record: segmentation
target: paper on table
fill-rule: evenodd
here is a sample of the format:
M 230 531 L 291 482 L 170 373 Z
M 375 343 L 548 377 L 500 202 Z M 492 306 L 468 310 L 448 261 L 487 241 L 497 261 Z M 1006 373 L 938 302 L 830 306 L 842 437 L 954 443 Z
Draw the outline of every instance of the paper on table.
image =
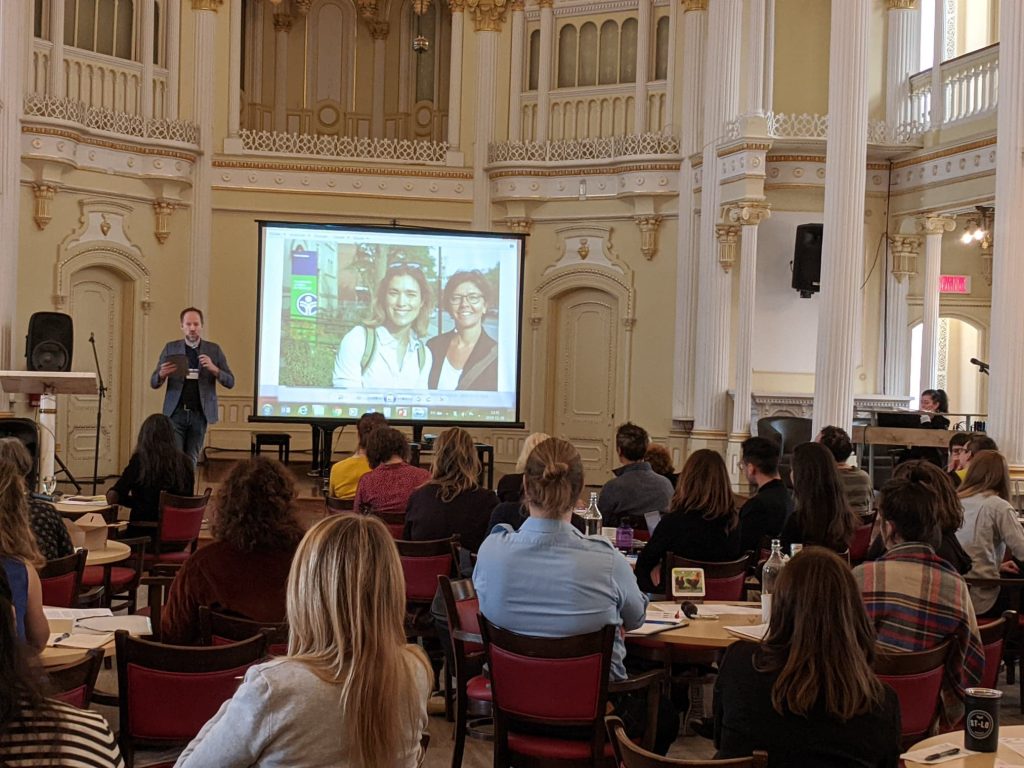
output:
M 769 624 L 754 624 L 756 625 L 738 626 L 730 626 L 724 627 L 727 631 L 744 638 L 758 641 L 762 641 L 768 629 Z
M 951 742 L 935 744 L 900 755 L 901 759 L 925 765 L 935 765 L 962 758 L 979 753 L 967 750 L 961 746 Z M 958 750 L 955 754 L 936 759 L 926 761 L 925 758 L 954 749 Z
M 113 639 L 113 634 L 108 632 L 100 634 L 72 634 L 68 635 L 55 633 L 51 634 L 48 641 L 48 645 L 56 647 L 67 647 L 79 649 L 87 649 L 100 648 Z
M 1016 737 L 1000 737 L 999 742 L 1015 752 L 1019 755 L 1024 756 L 1024 738 Z
M 1004 760 L 997 758 L 995 761 L 993 768 L 1022 768 L 1021 763 L 1010 763 Z
M 668 619 L 661 619 L 653 621 L 647 620 L 639 628 L 627 632 L 626 635 L 630 637 L 640 637 L 652 635 L 672 629 L 676 629 L 687 626 L 690 623 L 685 619 L 674 620 Z
M 147 635 L 152 633 L 150 618 L 146 616 L 132 615 L 116 615 L 118 616 L 96 617 L 80 619 L 75 623 L 75 630 L 91 633 L 109 633 L 119 630 L 126 630 L 132 635 Z
M 101 495 L 93 496 L 74 495 L 76 496 L 65 497 L 61 499 L 61 503 L 82 504 L 87 504 L 106 503 L 106 497 Z
M 93 617 L 109 617 L 113 615 L 111 609 L 105 608 L 74 609 L 57 607 L 43 606 L 44 616 L 49 620 L 69 619 L 76 620 Z
M 760 605 L 752 605 L 748 606 L 735 604 L 722 604 L 720 605 L 708 606 L 708 609 L 719 615 L 762 615 L 762 610 Z

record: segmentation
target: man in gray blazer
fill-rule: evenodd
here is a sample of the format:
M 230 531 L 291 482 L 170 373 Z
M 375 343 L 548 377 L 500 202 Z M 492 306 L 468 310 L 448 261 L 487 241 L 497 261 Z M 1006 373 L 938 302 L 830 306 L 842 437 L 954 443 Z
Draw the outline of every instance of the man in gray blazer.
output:
M 179 447 L 196 463 L 204 442 L 207 426 L 218 422 L 218 409 L 216 387 L 217 382 L 229 389 L 234 387 L 234 376 L 220 347 L 215 343 L 201 339 L 203 313 L 195 307 L 188 307 L 179 314 L 184 338 L 166 343 L 151 378 L 151 386 L 155 389 L 167 382 L 163 407 L 163 412 L 174 424 Z

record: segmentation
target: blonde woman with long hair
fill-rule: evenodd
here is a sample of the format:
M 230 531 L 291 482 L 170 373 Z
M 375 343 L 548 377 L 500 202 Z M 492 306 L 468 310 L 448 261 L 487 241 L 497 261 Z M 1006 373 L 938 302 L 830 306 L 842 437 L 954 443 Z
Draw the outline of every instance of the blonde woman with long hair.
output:
M 322 520 L 309 531 L 299 545 L 289 576 L 287 606 L 290 631 L 288 655 L 251 668 L 233 698 L 227 701 L 180 756 L 177 768 L 279 768 L 413 768 L 421 758 L 419 743 L 427 724 L 426 702 L 430 692 L 430 668 L 422 652 L 406 643 L 403 624 L 405 606 L 404 579 L 394 542 L 383 523 L 371 516 L 339 515 Z
M 964 521 L 956 536 L 973 563 L 967 578 L 998 578 L 1003 571 L 1010 576 L 1019 576 L 1019 569 L 1012 561 L 1003 563 L 1007 547 L 1016 558 L 1024 558 L 1024 530 L 1010 501 L 1010 484 L 1007 462 L 1000 453 L 990 450 L 983 450 L 973 455 L 958 493 L 964 512 Z M 971 596 L 977 616 L 997 616 L 1008 607 L 1009 597 L 998 588 L 971 587 Z
M 42 610 L 42 588 L 36 569 L 45 563 L 30 525 L 28 500 L 22 470 L 14 461 L 0 458 L 0 561 L 12 591 L 17 633 L 19 638 L 35 648 L 43 649 L 49 637 L 48 625 Z
M 447 538 L 458 533 L 462 549 L 476 553 L 488 532 L 488 523 L 491 511 L 499 502 L 494 492 L 479 486 L 481 467 L 474 439 L 465 429 L 455 427 L 443 431 L 435 441 L 431 480 L 410 495 L 406 513 L 403 538 L 407 540 L 429 540 Z

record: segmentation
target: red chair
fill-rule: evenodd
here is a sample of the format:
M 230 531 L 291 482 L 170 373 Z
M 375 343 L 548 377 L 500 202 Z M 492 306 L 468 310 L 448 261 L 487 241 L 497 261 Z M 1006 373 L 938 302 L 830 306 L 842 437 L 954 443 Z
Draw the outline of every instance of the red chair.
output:
M 78 605 L 87 555 L 87 550 L 79 550 L 73 554 L 66 557 L 48 561 L 38 572 L 42 588 L 42 599 L 45 606 L 72 608 Z
M 216 646 L 231 644 L 262 634 L 267 638 L 269 655 L 277 656 L 287 655 L 289 627 L 287 622 L 260 622 L 219 612 L 207 606 L 199 606 L 199 616 L 200 638 L 203 645 Z
M 145 556 L 146 568 L 159 563 L 183 563 L 195 549 L 211 492 L 208 487 L 202 496 L 179 496 L 162 491 L 160 495 L 158 523 L 134 523 L 135 527 L 154 529 L 155 534 L 151 539 L 149 551 Z
M 1005 611 L 1000 619 L 978 626 L 985 658 L 985 669 L 978 686 L 986 688 L 998 688 L 999 671 L 1008 638 L 1017 625 L 1017 613 L 1013 611 Z
M 755 751 L 751 757 L 716 760 L 687 760 L 662 757 L 648 751 L 636 744 L 626 735 L 624 725 L 620 717 L 608 716 L 605 721 L 609 739 L 615 755 L 615 765 L 624 768 L 661 768 L 665 766 L 677 766 L 684 768 L 767 768 L 768 762 L 767 752 Z
M 343 499 L 327 495 L 325 498 L 325 513 L 328 515 L 340 513 L 350 512 L 354 511 L 354 499 Z
M 463 759 L 466 734 L 470 732 L 484 736 L 479 727 L 483 719 L 489 720 L 492 713 L 490 682 L 483 673 L 485 655 L 478 617 L 479 601 L 471 579 L 452 580 L 445 574 L 438 578 L 440 589 L 445 602 L 451 641 L 455 683 L 455 735 L 452 758 L 452 768 L 460 768 Z M 471 722 L 470 714 L 476 718 Z
M 850 563 L 855 566 L 865 561 L 871 543 L 871 538 L 874 527 L 874 522 L 859 525 L 855 530 L 849 548 L 849 555 Z
M 405 522 L 405 514 L 397 512 L 384 512 L 370 511 L 368 514 L 375 516 L 384 522 L 390 533 L 395 540 L 401 540 L 404 532 Z
M 703 568 L 705 577 L 705 601 L 738 601 L 743 599 L 746 575 L 750 556 L 745 555 L 737 560 L 722 562 L 707 562 L 681 557 L 669 551 L 664 557 L 662 583 L 667 595 L 671 594 L 670 580 L 672 568 Z
M 930 650 L 918 652 L 878 652 L 873 668 L 880 680 L 893 688 L 899 700 L 901 715 L 901 731 L 903 747 L 906 748 L 930 734 L 939 717 L 940 709 L 940 692 L 945 670 L 946 661 L 952 647 L 952 641 L 948 639 L 940 645 Z
M 119 693 L 120 727 L 118 742 L 127 768 L 133 767 L 135 749 L 140 746 L 167 747 L 187 744 L 235 691 L 248 668 L 264 657 L 266 638 L 262 635 L 235 644 L 216 647 L 189 647 L 165 645 L 131 637 L 123 630 L 115 633 Z
M 47 669 L 48 686 L 51 697 L 70 705 L 82 709 L 87 709 L 91 702 L 96 683 L 104 658 L 104 652 L 100 649 L 87 650 L 85 658 L 71 664 Z
M 101 600 L 102 605 L 117 610 L 125 607 L 130 615 L 137 611 L 137 592 L 143 572 L 145 552 L 149 539 L 145 537 L 119 539 L 120 543 L 128 545 L 131 549 L 131 554 L 127 560 L 120 563 L 85 567 L 82 580 L 82 588 L 87 590 L 101 587 L 103 590 Z M 115 598 L 124 601 L 117 605 L 113 603 Z

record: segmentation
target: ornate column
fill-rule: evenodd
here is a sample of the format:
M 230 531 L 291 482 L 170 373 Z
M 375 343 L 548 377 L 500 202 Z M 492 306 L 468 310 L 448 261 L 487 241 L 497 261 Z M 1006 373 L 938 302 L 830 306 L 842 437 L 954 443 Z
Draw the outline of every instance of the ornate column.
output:
M 49 63 L 49 76 L 48 89 L 49 95 L 55 98 L 64 98 L 66 94 L 66 82 L 64 72 L 64 40 L 65 0 L 50 0 L 49 10 L 50 14 L 50 37 L 52 44 Z
M 13 369 L 22 347 L 14 338 L 18 306 L 19 227 L 21 160 L 21 119 L 24 95 L 27 88 L 27 54 L 32 38 L 30 13 L 33 5 L 22 2 L 1 2 L 0 7 L 0 71 L 4 72 L 0 80 L 0 146 L 0 232 L 4 233 L 4 246 L 0 251 L 0 369 Z
M 945 44 L 945 0 L 933 0 L 935 6 L 934 21 L 934 34 L 933 63 L 931 75 L 930 114 L 930 123 L 933 130 L 941 127 L 945 116 L 945 92 L 941 70 L 941 64 L 944 58 Z
M 370 30 L 373 41 L 373 89 L 370 133 L 373 138 L 383 138 L 385 133 L 384 126 L 384 102 L 386 83 L 386 44 L 390 26 L 388 22 L 377 20 L 370 22 Z
M 235 139 L 239 136 L 241 117 L 241 63 L 243 18 L 242 0 L 230 0 L 229 17 L 230 41 L 228 99 L 228 139 Z
M 140 15 L 140 52 L 142 71 L 141 76 L 140 109 L 142 116 L 146 119 L 152 119 L 154 112 L 154 48 L 155 0 L 141 0 Z
M 180 58 L 180 25 L 181 3 L 171 3 L 166 6 L 167 14 L 167 46 L 166 53 L 167 77 L 167 101 L 165 107 L 165 115 L 168 119 L 177 120 L 179 115 L 179 80 Z
M 527 54 L 525 47 L 525 23 L 524 0 L 511 0 L 511 28 L 512 38 L 511 47 L 508 132 L 508 140 L 513 141 L 521 141 L 522 135 L 521 96 L 523 89 L 523 68 L 524 60 Z
M 643 134 L 648 132 L 648 84 L 651 56 L 650 47 L 653 0 L 638 0 L 638 18 L 635 71 L 634 112 L 634 134 Z
M 682 105 L 680 135 L 682 162 L 680 166 L 676 254 L 677 264 L 675 343 L 675 375 L 673 379 L 673 419 L 679 421 L 691 420 L 694 414 L 694 364 L 696 340 L 697 294 L 697 269 L 700 247 L 700 226 L 697 214 L 696 170 L 693 161 L 700 154 L 702 145 L 704 47 L 707 31 L 707 0 L 683 0 L 683 22 Z
M 951 231 L 955 228 L 955 220 L 949 216 L 932 216 L 920 217 L 917 222 L 919 231 L 925 235 L 923 281 L 922 285 L 923 303 L 923 317 L 920 384 L 922 390 L 937 387 L 938 331 L 940 308 L 940 286 L 942 238 L 944 232 Z
M 916 0 L 887 0 L 888 10 L 888 33 L 886 53 L 887 80 L 886 91 L 886 119 L 892 129 L 910 121 L 910 88 L 909 77 L 917 71 L 920 48 L 920 18 Z
M 997 442 L 1010 464 L 1018 467 L 1024 463 L 1024 410 L 1021 406 L 1021 394 L 1024 390 L 1024 305 L 1019 296 L 1020 285 L 1024 285 L 1024 266 L 1017 251 L 1024 235 L 1024 159 L 1020 153 L 1024 140 L 1024 95 L 1020 89 L 1024 78 L 1024 9 L 1017 0 L 1003 0 L 1000 4 L 999 100 L 993 267 L 990 356 L 992 370 L 989 389 L 989 413 L 988 430 Z
M 217 12 L 222 0 L 192 0 L 193 18 L 193 49 L 192 56 L 194 64 L 193 99 L 194 120 L 199 129 L 200 155 L 196 162 L 193 181 L 188 279 L 188 302 L 193 305 L 208 310 L 210 259 L 210 247 L 212 239 L 212 159 L 215 110 L 216 62 L 216 34 Z
M 460 148 L 461 134 L 462 74 L 464 55 L 463 50 L 465 29 L 464 24 L 465 15 L 464 10 L 465 0 L 448 0 L 452 16 L 451 23 L 451 41 L 449 87 L 448 143 L 450 151 L 457 152 Z
M 737 333 L 735 392 L 730 442 L 742 442 L 750 433 L 752 382 L 752 360 L 755 335 L 755 298 L 758 225 L 770 216 L 769 205 L 763 201 L 749 200 L 730 206 L 728 213 L 729 221 L 741 226 L 741 246 L 739 270 L 739 288 L 738 303 L 739 313 Z
M 552 61 L 554 54 L 553 36 L 554 24 L 553 0 L 537 0 L 540 7 L 540 50 L 538 74 L 537 103 L 537 110 L 533 140 L 540 143 L 548 141 L 550 128 L 550 91 L 552 79 Z
M 704 87 L 705 101 L 701 199 L 701 233 L 698 278 L 696 337 L 695 394 L 694 437 L 703 440 L 724 442 L 727 435 L 729 352 L 731 305 L 731 278 L 719 262 L 716 235 L 720 214 L 719 162 L 717 150 L 725 135 L 727 123 L 736 116 L 739 104 L 739 88 L 741 36 L 736 33 L 742 26 L 742 0 L 715 0 L 709 4 Z
M 762 93 L 763 109 L 766 114 L 773 111 L 774 67 L 775 13 L 775 0 L 766 0 L 764 38 L 764 59 L 765 63 L 762 75 L 763 79 Z
M 917 272 L 917 258 L 920 252 L 921 238 L 914 235 L 895 234 L 889 237 L 892 260 L 887 287 L 885 338 L 883 346 L 885 352 L 884 375 L 884 393 L 891 395 L 907 395 L 909 388 L 909 338 L 907 316 L 908 309 L 907 300 L 910 278 Z
M 864 216 L 866 179 L 868 110 L 867 79 L 871 0 L 845 0 L 840 13 L 831 14 L 828 119 L 823 251 L 829 257 L 822 260 L 820 305 L 823 309 L 818 323 L 813 416 L 815 434 L 822 426 L 833 425 L 852 431 L 854 376 L 860 336 L 860 285 L 864 269 Z
M 744 95 L 741 113 L 748 115 L 763 115 L 765 110 L 764 105 L 764 70 L 766 66 L 765 54 L 767 9 L 767 0 L 747 0 L 746 38 L 748 42 L 745 56 Z
M 675 76 L 676 62 L 676 41 L 679 28 L 679 13 L 680 3 L 671 1 L 669 11 L 669 41 L 667 63 L 667 70 L 664 113 L 662 119 L 662 131 L 676 135 L 678 129 L 675 120 L 675 90 L 677 81 Z
M 491 222 L 490 186 L 486 168 L 489 144 L 494 138 L 495 114 L 495 83 L 497 79 L 498 45 L 501 27 L 504 22 L 507 7 L 504 0 L 466 0 L 466 7 L 473 19 L 477 46 L 477 87 L 475 113 L 473 162 L 474 182 L 473 227 L 479 230 L 489 229 Z
M 288 36 L 292 26 L 292 18 L 287 12 L 273 13 L 273 23 L 275 31 L 275 69 L 274 92 L 274 130 L 280 132 L 287 132 L 288 54 Z

